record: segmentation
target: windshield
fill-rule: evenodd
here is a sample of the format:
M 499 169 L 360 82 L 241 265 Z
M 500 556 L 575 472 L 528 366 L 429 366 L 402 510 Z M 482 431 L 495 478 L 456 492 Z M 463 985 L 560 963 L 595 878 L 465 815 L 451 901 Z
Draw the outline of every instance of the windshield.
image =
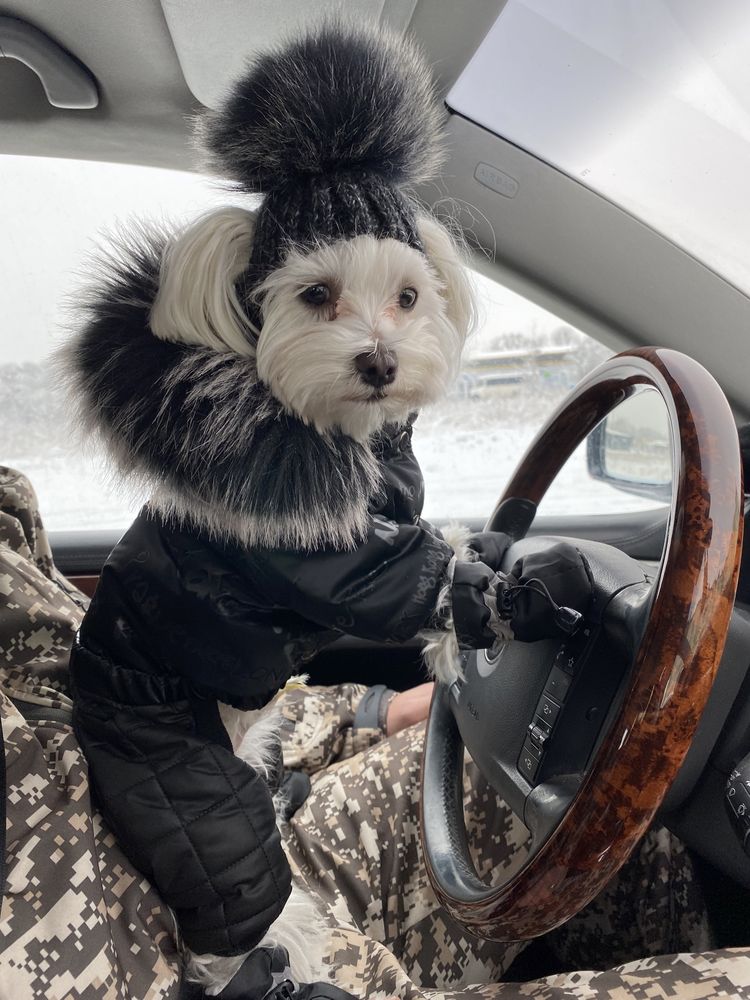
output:
M 544 160 L 626 209 L 750 294 L 750 205 L 746 194 L 750 170 L 750 4 L 742 0 L 568 0 L 510 0 L 447 99 L 452 109 Z

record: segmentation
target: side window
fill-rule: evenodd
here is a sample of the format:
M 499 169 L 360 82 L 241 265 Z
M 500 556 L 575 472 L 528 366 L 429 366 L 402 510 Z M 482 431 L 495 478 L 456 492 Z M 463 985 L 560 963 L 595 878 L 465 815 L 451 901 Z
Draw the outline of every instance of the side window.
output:
M 48 356 L 80 321 L 74 299 L 89 270 L 88 257 L 99 235 L 134 216 L 155 220 L 179 221 L 237 198 L 201 175 L 136 166 L 3 155 L 0 160 L 6 209 L 0 252 L 0 316 L 0 463 L 26 472 L 37 490 L 47 526 L 51 529 L 125 528 L 144 499 L 125 492 L 92 441 L 85 449 L 71 439 L 65 401 Z M 487 517 L 535 432 L 579 379 L 612 352 L 576 329 L 492 281 L 476 275 L 484 323 L 468 345 L 463 370 L 448 400 L 420 415 L 413 441 L 427 484 L 425 516 L 434 520 Z M 588 476 L 584 447 L 571 458 L 547 496 L 542 510 L 558 514 L 629 510 L 652 506 L 654 501 L 623 493 Z
M 134 216 L 155 220 L 180 220 L 232 199 L 211 180 L 195 174 L 137 166 L 36 157 L 1 156 L 0 163 L 5 208 L 0 246 L 0 316 L 0 464 L 12 466 L 27 474 L 36 488 L 48 529 L 125 528 L 144 498 L 126 495 L 107 471 L 104 456 L 92 446 L 81 450 L 78 441 L 72 442 L 63 394 L 48 356 L 82 320 L 76 313 L 75 297 L 89 269 L 88 257 L 99 236 Z
M 481 312 L 480 327 L 467 346 L 462 372 L 450 398 L 420 415 L 414 434 L 414 447 L 426 480 L 425 517 L 438 523 L 451 519 L 487 519 L 531 441 L 552 412 L 584 375 L 612 355 L 613 351 L 519 295 L 481 275 L 475 277 Z M 627 493 L 590 477 L 585 442 L 569 459 L 545 497 L 539 513 L 551 515 L 627 512 L 657 506 L 655 500 Z

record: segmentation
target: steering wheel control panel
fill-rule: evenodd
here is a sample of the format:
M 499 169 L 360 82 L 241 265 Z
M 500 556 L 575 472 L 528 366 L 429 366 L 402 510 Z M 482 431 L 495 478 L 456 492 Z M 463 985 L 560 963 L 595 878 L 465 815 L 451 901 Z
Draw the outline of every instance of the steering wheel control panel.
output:
M 733 826 L 739 838 L 746 853 L 750 853 L 750 758 L 746 757 L 737 764 L 728 778 L 725 793 L 725 799 Z
M 589 627 L 584 627 L 574 636 L 562 643 L 558 650 L 536 706 L 517 762 L 519 772 L 531 786 L 535 783 L 573 681 L 576 668 L 590 642 L 592 631 Z
M 564 643 L 559 650 L 536 707 L 534 717 L 530 724 L 517 764 L 519 770 L 529 783 L 533 785 L 542 762 L 546 744 L 553 731 L 572 681 L 572 674 L 576 659 Z
M 528 734 L 524 742 L 518 761 L 518 769 L 530 784 L 534 783 L 540 767 L 547 741 L 551 735 L 560 712 L 571 678 L 557 667 L 553 667 L 542 695 L 536 707 L 534 718 L 528 728 Z M 559 701 L 554 697 L 550 689 L 550 683 L 557 689 Z M 563 676 L 567 682 L 562 681 Z

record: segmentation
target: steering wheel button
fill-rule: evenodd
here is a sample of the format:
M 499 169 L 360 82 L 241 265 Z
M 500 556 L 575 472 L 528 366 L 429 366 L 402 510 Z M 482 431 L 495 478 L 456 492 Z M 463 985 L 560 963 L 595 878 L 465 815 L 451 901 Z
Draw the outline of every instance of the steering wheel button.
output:
M 569 642 L 561 645 L 554 659 L 554 668 L 558 668 L 567 675 L 574 675 L 577 656 L 577 649 L 574 643 Z
M 545 722 L 550 728 L 554 726 L 560 711 L 561 705 L 546 693 L 543 693 L 537 705 L 535 712 L 537 717 Z
M 564 702 L 568 690 L 572 679 L 570 675 L 562 670 L 557 666 L 553 666 L 545 686 L 545 693 L 551 695 L 560 703 Z
M 734 779 L 730 778 L 726 793 L 726 801 L 735 817 L 744 825 L 750 824 L 750 792 L 744 780 L 738 780 L 740 776 Z
M 547 728 L 538 724 L 536 721 L 529 726 L 527 740 L 535 750 L 539 754 L 543 753 L 545 743 L 550 734 Z
M 527 737 L 518 760 L 518 769 L 521 774 L 529 783 L 533 783 L 538 772 L 541 761 L 538 750 L 533 746 Z

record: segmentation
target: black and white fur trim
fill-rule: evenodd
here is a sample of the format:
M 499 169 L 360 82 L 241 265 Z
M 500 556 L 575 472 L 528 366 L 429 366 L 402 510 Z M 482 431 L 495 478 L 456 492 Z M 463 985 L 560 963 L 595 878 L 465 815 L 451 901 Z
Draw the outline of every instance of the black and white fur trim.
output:
M 232 538 L 245 545 L 313 550 L 327 545 L 351 549 L 365 535 L 369 504 L 381 488 L 381 471 L 369 445 L 336 431 L 324 436 L 286 411 L 258 378 L 253 349 L 244 356 L 228 346 L 224 350 L 172 341 L 153 335 L 149 316 L 157 294 L 162 256 L 168 241 L 167 234 L 143 227 L 123 236 L 101 265 L 102 276 L 85 303 L 90 321 L 60 355 L 85 432 L 98 434 L 119 468 L 134 486 L 150 493 L 152 506 L 180 523 L 188 522 L 218 538 Z

